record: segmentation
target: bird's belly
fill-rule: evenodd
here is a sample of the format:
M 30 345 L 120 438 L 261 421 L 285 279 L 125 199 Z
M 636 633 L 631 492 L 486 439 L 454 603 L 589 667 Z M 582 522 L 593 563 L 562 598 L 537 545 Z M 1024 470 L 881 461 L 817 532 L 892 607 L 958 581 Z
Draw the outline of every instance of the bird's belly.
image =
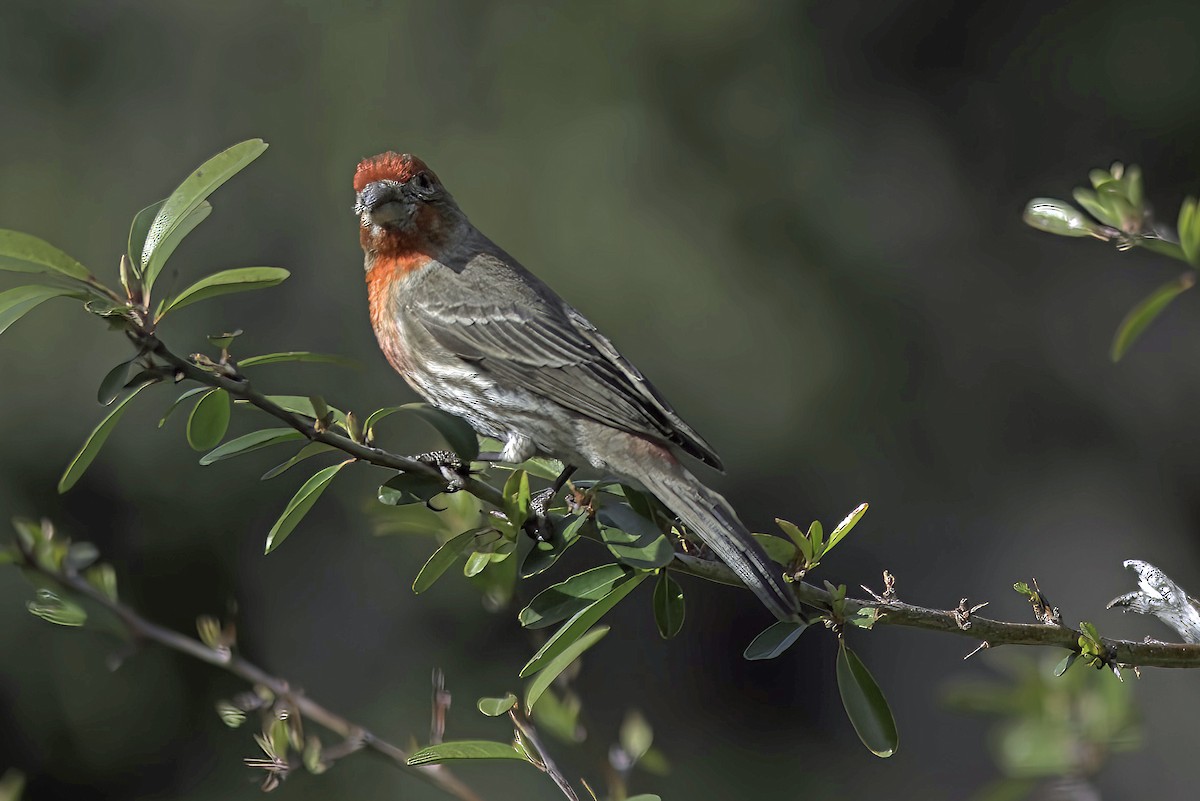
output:
M 529 439 L 540 452 L 562 458 L 575 451 L 573 440 L 574 427 L 561 407 L 525 390 L 502 386 L 484 372 L 470 363 L 457 359 L 452 362 L 425 363 L 418 369 L 407 371 L 406 377 L 413 388 L 433 406 L 464 419 L 480 434 L 505 442 L 515 435 Z

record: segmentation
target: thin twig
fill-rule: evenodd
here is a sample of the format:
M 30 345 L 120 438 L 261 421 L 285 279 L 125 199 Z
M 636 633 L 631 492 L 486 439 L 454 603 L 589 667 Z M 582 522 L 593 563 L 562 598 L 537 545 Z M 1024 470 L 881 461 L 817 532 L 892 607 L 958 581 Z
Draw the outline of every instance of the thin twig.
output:
M 881 613 L 875 625 L 893 625 L 943 632 L 985 641 L 992 647 L 1003 645 L 1055 646 L 1078 651 L 1080 631 L 1066 626 L 1005 622 L 972 615 L 970 629 L 961 628 L 954 610 L 940 610 L 921 607 L 895 601 L 883 604 L 872 600 L 845 598 L 845 616 L 851 616 L 861 609 L 877 609 Z M 1200 645 L 1155 642 L 1151 643 L 1104 639 L 1111 660 L 1123 665 L 1171 668 L 1200 668 Z M 715 561 L 677 553 L 671 569 L 733 586 L 745 586 L 727 566 Z M 797 582 L 792 585 L 802 603 L 827 610 L 831 602 L 829 592 L 805 582 Z
M 69 590 L 85 597 L 112 613 L 136 639 L 154 642 L 190 657 L 220 668 L 252 684 L 266 687 L 277 697 L 287 698 L 301 715 L 347 740 L 355 740 L 389 759 L 402 770 L 431 784 L 461 801 L 483 801 L 482 797 L 443 766 L 414 767 L 407 764 L 409 753 L 377 736 L 365 728 L 333 712 L 293 687 L 284 679 L 273 675 L 236 654 L 210 648 L 202 642 L 147 620 L 128 607 L 95 588 L 78 573 L 65 568 L 59 571 L 49 570 L 29 555 L 24 563 Z
M 360 460 L 383 467 L 445 479 L 439 469 L 423 462 L 360 443 L 329 430 L 318 430 L 308 419 L 285 410 L 260 393 L 244 377 L 232 378 L 204 369 L 170 351 L 152 332 L 135 331 L 135 337 L 145 349 L 166 362 L 177 372 L 196 382 L 227 390 L 230 394 L 274 416 L 312 440 L 327 444 Z M 885 602 L 846 598 L 844 610 L 849 616 L 865 607 L 880 610 L 879 624 L 902 626 L 949 633 L 987 641 L 991 647 L 1006 645 L 1055 646 L 1078 651 L 1080 632 L 1069 627 L 1027 623 L 1009 623 L 972 615 L 970 628 L 964 629 L 952 610 L 929 609 L 895 601 Z M 1200 645 L 1137 642 L 1105 639 L 1110 659 L 1118 664 L 1174 668 L 1200 668 Z M 715 561 L 677 553 L 672 568 L 714 581 L 740 587 L 745 585 L 724 565 Z M 491 505 L 502 508 L 503 496 L 497 489 L 472 477 L 465 477 L 463 490 Z M 826 609 L 830 602 L 828 592 L 807 582 L 796 582 L 792 585 L 801 602 Z
M 514 709 L 510 711 L 510 717 L 522 738 L 534 747 L 538 754 L 542 770 L 549 775 L 559 788 L 570 801 L 579 801 L 579 797 L 567 779 L 554 762 L 531 723 L 523 719 L 520 713 Z

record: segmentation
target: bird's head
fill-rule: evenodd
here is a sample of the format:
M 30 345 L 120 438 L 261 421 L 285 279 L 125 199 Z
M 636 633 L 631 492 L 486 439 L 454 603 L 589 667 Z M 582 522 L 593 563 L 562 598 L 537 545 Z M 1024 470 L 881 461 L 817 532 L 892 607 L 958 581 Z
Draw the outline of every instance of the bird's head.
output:
M 461 215 L 454 201 L 435 174 L 418 157 L 389 151 L 363 160 L 359 163 L 354 176 L 355 201 L 354 210 L 360 219 L 362 245 L 369 255 L 400 255 L 407 251 L 427 251 L 445 237 Z

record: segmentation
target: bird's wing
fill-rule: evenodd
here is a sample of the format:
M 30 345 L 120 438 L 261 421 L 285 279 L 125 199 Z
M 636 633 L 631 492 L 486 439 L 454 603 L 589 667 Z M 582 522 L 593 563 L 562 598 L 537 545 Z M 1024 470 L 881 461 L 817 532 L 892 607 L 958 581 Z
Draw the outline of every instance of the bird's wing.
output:
M 585 317 L 545 289 L 549 297 L 539 295 L 520 308 L 458 303 L 426 296 L 408 306 L 410 313 L 442 347 L 475 364 L 497 380 L 530 391 L 595 420 L 621 430 L 668 441 L 719 470 L 722 462 L 709 444 L 687 425 L 646 379 Z

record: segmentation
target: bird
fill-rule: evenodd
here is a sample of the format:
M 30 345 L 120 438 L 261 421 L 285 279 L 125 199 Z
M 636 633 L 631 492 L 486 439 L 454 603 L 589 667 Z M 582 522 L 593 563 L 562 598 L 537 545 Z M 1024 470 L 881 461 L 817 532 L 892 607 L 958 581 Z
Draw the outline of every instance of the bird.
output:
M 566 467 L 555 491 L 575 467 L 588 466 L 631 482 L 653 494 L 752 590 L 777 619 L 799 620 L 797 596 L 726 500 L 694 475 L 680 459 L 686 454 L 720 471 L 724 466 L 714 449 L 680 417 L 662 395 L 592 322 L 473 225 L 437 175 L 418 157 L 390 151 L 361 160 L 353 178 L 372 328 L 386 360 L 428 404 L 466 420 L 477 433 L 503 443 L 498 460 L 517 464 L 539 454 L 561 460 Z

